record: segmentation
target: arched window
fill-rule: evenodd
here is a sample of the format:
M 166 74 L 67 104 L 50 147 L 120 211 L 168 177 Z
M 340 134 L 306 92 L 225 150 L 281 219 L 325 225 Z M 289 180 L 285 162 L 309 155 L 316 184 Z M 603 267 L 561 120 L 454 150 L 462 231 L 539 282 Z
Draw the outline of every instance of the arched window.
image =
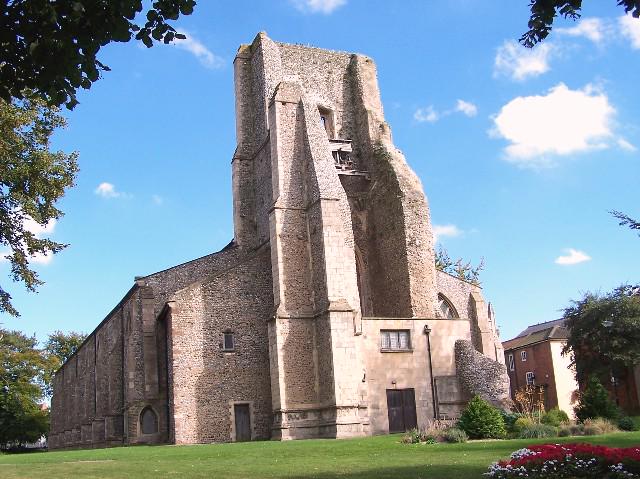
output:
M 442 294 L 438 294 L 439 312 L 441 317 L 447 319 L 453 319 L 460 318 L 455 308 L 449 300 Z
M 150 406 L 146 406 L 142 411 L 140 415 L 140 422 L 142 434 L 153 434 L 158 432 L 158 419 L 156 413 Z

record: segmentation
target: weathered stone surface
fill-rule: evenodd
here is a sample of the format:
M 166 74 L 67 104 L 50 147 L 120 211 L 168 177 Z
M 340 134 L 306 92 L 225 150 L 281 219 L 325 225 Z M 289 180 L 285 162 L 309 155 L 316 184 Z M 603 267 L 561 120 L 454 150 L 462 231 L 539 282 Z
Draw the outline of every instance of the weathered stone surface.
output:
M 384 118 L 373 60 L 362 55 L 277 43 L 261 32 L 250 45 L 242 45 L 234 61 L 237 145 L 232 161 L 234 240 L 222 251 L 135 280 L 133 287 L 55 376 L 50 443 L 52 448 L 164 442 L 187 443 L 276 438 L 345 437 L 386 432 L 390 430 L 387 397 L 400 389 L 415 402 L 415 416 L 420 425 L 435 417 L 455 417 L 468 399 L 458 379 L 453 344 L 458 339 L 469 340 L 488 357 L 495 358 L 500 342 L 479 288 L 435 272 L 429 208 L 421 183 L 393 142 Z M 456 305 L 458 319 L 437 318 L 438 294 L 444 294 Z M 408 340 L 401 348 L 384 349 L 381 339 L 391 331 Z
M 492 360 L 477 351 L 469 340 L 457 340 L 455 344 L 455 354 L 457 374 L 464 389 L 471 395 L 477 395 L 495 406 L 509 411 L 512 406 L 509 391 L 509 379 L 505 365 Z

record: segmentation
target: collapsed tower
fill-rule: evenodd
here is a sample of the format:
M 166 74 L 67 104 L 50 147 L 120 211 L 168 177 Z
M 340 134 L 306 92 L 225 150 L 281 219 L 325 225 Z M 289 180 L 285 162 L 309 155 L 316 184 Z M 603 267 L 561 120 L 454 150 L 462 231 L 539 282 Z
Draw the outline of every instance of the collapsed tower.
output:
M 498 403 L 509 396 L 502 350 L 491 308 L 485 303 L 479 287 L 435 270 L 428 204 L 419 180 L 394 145 L 384 118 L 373 61 L 365 56 L 278 43 L 260 33 L 251 45 L 241 46 L 234 62 L 237 146 L 232 162 L 234 239 L 223 251 L 138 279 L 128 293 L 55 376 L 50 447 L 82 447 L 127 443 L 191 443 L 272 438 L 345 437 L 407 430 L 430 419 L 456 416 L 473 393 Z

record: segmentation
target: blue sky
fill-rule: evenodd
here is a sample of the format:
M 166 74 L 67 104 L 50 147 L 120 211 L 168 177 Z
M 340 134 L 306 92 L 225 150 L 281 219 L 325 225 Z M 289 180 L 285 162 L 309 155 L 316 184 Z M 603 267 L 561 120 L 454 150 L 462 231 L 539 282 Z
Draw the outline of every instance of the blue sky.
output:
M 71 245 L 53 258 L 35 258 L 35 266 L 45 283 L 36 295 L 7 280 L 9 265 L 0 262 L 0 275 L 22 317 L 0 316 L 2 326 L 35 334 L 41 339 L 55 329 L 90 332 L 131 287 L 135 275 L 145 275 L 221 249 L 232 237 L 230 162 L 235 146 L 232 60 L 240 43 L 248 43 L 262 30 L 275 40 L 367 54 L 376 61 L 382 97 L 395 142 L 422 180 L 438 239 L 452 257 L 487 263 L 481 276 L 486 298 L 494 304 L 503 340 L 509 339 L 530 324 L 558 318 L 560 310 L 587 291 L 607 291 L 625 282 L 640 282 L 640 237 L 619 225 L 606 211 L 616 209 L 640 219 L 638 188 L 640 177 L 640 21 L 625 17 L 615 2 L 588 1 L 579 22 L 558 20 L 550 38 L 530 52 L 515 42 L 526 29 L 529 1 L 498 0 L 292 0 L 209 2 L 201 0 L 192 15 L 175 24 L 189 39 L 175 46 L 158 45 L 149 50 L 134 43 L 108 45 L 101 53 L 101 60 L 112 68 L 88 91 L 80 94 L 81 105 L 67 115 L 69 127 L 55 135 L 54 148 L 79 151 L 81 171 L 76 185 L 59 204 L 67 215 L 58 222 L 33 231 Z

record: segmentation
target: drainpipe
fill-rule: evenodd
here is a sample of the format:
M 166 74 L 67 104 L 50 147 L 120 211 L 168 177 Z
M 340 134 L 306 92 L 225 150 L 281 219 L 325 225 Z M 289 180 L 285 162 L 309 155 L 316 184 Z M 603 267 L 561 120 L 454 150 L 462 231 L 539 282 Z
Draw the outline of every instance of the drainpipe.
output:
M 426 336 L 427 342 L 427 347 L 429 363 L 429 369 L 431 390 L 432 398 L 433 412 L 433 416 L 434 420 L 438 420 L 436 403 L 437 399 L 436 396 L 434 378 L 433 376 L 432 359 L 430 340 L 431 329 L 428 324 L 424 326 L 424 332 Z

